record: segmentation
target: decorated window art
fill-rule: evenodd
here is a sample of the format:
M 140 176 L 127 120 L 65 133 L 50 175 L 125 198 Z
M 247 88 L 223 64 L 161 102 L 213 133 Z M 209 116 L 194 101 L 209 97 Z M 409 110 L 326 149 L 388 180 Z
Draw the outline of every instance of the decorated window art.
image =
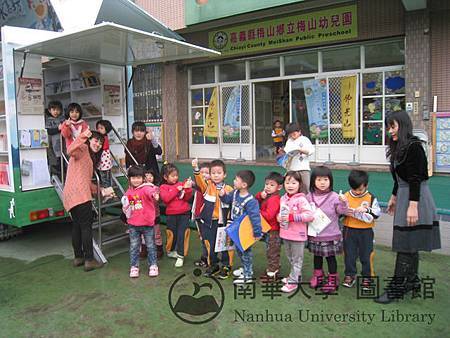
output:
M 436 144 L 435 148 L 436 154 L 436 168 L 435 168 L 437 172 L 450 172 L 450 113 L 437 113 L 436 116 L 435 130 L 436 134 Z
M 378 97 L 380 98 L 367 98 L 363 99 L 363 120 L 367 121 L 368 120 L 382 120 L 382 97 Z
M 383 73 L 379 72 L 381 73 L 371 73 L 363 74 L 363 95 L 367 96 L 374 95 L 381 95 L 382 93 L 382 84 Z
M 387 95 L 400 94 L 405 94 L 405 78 L 404 71 L 389 71 L 385 72 L 385 94 Z

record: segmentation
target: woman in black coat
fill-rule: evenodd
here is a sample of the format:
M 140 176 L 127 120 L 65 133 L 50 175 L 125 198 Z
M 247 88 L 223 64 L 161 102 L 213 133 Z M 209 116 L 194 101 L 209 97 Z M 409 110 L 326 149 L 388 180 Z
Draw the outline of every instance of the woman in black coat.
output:
M 387 287 L 385 293 L 374 301 L 385 304 L 401 298 L 408 292 L 414 290 L 420 290 L 420 281 L 417 274 L 418 273 L 419 251 L 429 251 L 441 248 L 439 225 L 435 204 L 428 185 L 428 169 L 427 158 L 422 143 L 417 137 L 413 136 L 411 119 L 405 111 L 399 111 L 390 115 L 387 121 L 387 125 L 390 135 L 387 157 L 390 161 L 391 171 L 394 181 L 392 195 L 388 203 L 387 212 L 394 216 L 392 249 L 397 253 L 394 275 Z

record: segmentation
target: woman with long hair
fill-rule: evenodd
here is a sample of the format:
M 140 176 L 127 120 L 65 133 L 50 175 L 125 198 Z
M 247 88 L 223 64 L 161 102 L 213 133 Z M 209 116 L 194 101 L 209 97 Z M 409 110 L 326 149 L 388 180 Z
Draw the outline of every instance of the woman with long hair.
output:
M 76 267 L 84 265 L 84 270 L 89 271 L 101 267 L 102 263 L 98 262 L 94 259 L 93 248 L 92 233 L 93 213 L 91 201 L 92 195 L 97 192 L 97 186 L 92 183 L 92 179 L 93 173 L 101 157 L 101 152 L 104 139 L 103 135 L 95 131 L 91 131 L 87 129 L 78 136 L 68 148 L 67 152 L 70 157 L 63 193 L 63 200 L 64 208 L 70 213 L 73 222 L 72 235 L 72 244 L 75 258 L 72 264 Z
M 390 136 L 387 151 L 387 157 L 390 161 L 391 172 L 394 180 L 392 195 L 388 203 L 387 212 L 394 216 L 393 225 L 393 235 L 392 248 L 397 254 L 394 275 L 387 287 L 385 293 L 375 300 L 379 303 L 386 304 L 396 299 L 401 299 L 407 292 L 420 289 L 420 281 L 417 274 L 418 273 L 419 251 L 432 251 L 441 247 L 439 225 L 435 204 L 428 183 L 428 169 L 427 158 L 421 140 L 413 135 L 411 119 L 405 111 L 399 111 L 391 114 L 386 121 Z

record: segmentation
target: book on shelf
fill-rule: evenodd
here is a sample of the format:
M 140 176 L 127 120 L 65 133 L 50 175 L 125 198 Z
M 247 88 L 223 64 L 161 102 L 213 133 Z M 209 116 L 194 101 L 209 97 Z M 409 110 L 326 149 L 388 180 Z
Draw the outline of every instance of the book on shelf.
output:
M 97 86 L 101 85 L 100 84 L 100 80 L 98 74 L 98 73 L 90 71 L 82 71 L 80 74 L 83 80 L 85 88 Z

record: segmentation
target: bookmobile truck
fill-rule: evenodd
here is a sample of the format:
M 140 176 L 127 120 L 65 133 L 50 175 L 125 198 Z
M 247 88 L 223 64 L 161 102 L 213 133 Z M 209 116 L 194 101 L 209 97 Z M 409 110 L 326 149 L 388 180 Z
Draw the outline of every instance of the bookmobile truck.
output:
M 103 22 L 86 28 L 61 32 L 48 31 L 7 26 L 1 28 L 1 63 L 2 75 L 0 81 L 0 239 L 6 239 L 22 228 L 34 224 L 50 221 L 68 216 L 63 207 L 61 199 L 64 177 L 60 180 L 50 176 L 47 159 L 48 136 L 45 129 L 44 109 L 50 100 L 60 100 L 65 108 L 69 102 L 79 102 L 83 108 L 83 117 L 94 130 L 97 119 L 109 119 L 114 127 L 114 132 L 110 133 L 110 148 L 117 165 L 125 156 L 123 140 L 129 137 L 132 120 L 133 99 L 131 85 L 134 66 L 144 64 L 175 61 L 190 58 L 216 56 L 217 52 L 190 44 L 155 32 L 150 33 L 113 23 Z M 98 219 L 94 227 L 99 229 L 94 245 L 98 254 L 103 261 L 101 246 L 109 241 L 102 238 L 101 228 L 114 221 L 104 217 L 100 198 L 93 205 Z M 124 171 L 120 163 L 113 172 L 113 181 L 123 193 Z M 122 234 L 109 238 L 110 242 L 124 237 L 122 226 Z M 168 28 L 157 23 L 173 34 Z

